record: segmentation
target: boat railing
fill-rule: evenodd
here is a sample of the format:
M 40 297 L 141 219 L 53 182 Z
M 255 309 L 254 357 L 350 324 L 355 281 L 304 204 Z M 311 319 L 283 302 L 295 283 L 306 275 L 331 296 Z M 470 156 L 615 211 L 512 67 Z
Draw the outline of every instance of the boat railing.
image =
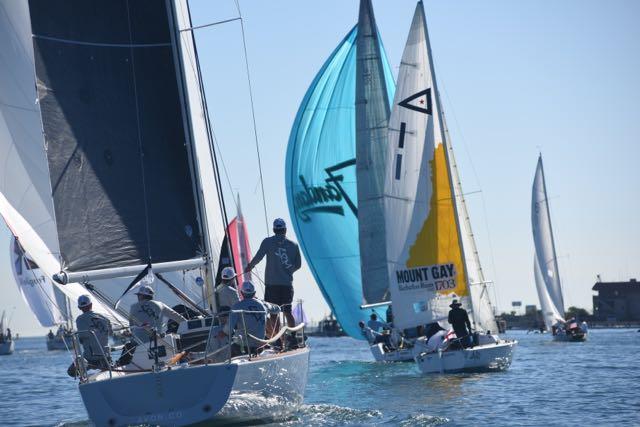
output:
M 96 347 L 100 349 L 99 357 L 105 363 L 99 368 L 109 371 L 109 376 L 111 379 L 113 375 L 110 356 L 105 353 L 105 349 L 100 343 L 94 331 L 77 331 L 72 333 L 72 348 L 74 356 L 74 363 L 76 371 L 76 375 L 79 379 L 81 383 L 87 381 L 88 375 L 89 362 L 84 359 L 80 342 L 80 334 L 83 334 L 84 336 L 89 335 L 89 339 L 94 340 L 97 345 Z
M 261 350 L 272 344 L 280 341 L 286 332 L 302 333 L 301 341 L 303 345 L 305 341 L 304 332 L 305 323 L 302 323 L 293 327 L 286 326 L 282 312 L 277 313 L 279 316 L 277 324 L 282 325 L 278 331 L 269 338 L 257 337 L 249 333 L 247 327 L 246 316 L 251 315 L 265 315 L 276 314 L 276 312 L 272 312 L 263 310 L 254 311 L 250 310 L 230 310 L 216 315 L 220 323 L 226 318 L 226 323 L 216 326 L 210 328 L 205 347 L 205 352 L 202 360 L 204 364 L 225 362 L 231 364 L 231 359 L 238 355 L 233 352 L 234 343 L 239 349 L 241 354 L 247 355 L 250 361 L 256 354 L 253 350 Z M 215 349 L 212 343 L 222 331 L 227 339 L 227 343 Z M 232 314 L 239 317 L 239 327 L 234 332 L 240 331 L 241 333 L 234 333 L 233 323 L 236 323 L 236 319 L 232 322 L 231 319 Z M 227 354 L 222 358 L 218 357 L 225 352 Z

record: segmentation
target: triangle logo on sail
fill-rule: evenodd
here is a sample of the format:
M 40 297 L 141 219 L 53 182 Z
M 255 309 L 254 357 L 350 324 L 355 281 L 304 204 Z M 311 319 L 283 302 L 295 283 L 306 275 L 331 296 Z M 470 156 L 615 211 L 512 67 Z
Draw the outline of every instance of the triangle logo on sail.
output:
M 410 96 L 401 101 L 398 105 L 409 109 L 429 115 L 432 115 L 432 107 L 431 92 L 431 88 L 429 88 L 424 90 Z

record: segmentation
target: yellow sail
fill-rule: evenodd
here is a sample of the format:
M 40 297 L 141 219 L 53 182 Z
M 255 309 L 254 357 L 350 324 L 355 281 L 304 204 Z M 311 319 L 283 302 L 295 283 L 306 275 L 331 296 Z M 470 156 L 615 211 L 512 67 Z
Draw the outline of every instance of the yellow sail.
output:
M 456 213 L 451 190 L 451 186 L 444 144 L 439 143 L 434 150 L 433 160 L 430 161 L 431 179 L 431 196 L 429 204 L 429 214 L 414 242 L 409 249 L 409 258 L 406 263 L 407 267 L 431 266 L 431 276 L 439 275 L 441 286 L 436 286 L 436 292 L 442 295 L 454 294 L 460 297 L 468 295 L 459 234 L 456 219 Z M 455 276 L 450 274 L 449 265 L 453 265 Z

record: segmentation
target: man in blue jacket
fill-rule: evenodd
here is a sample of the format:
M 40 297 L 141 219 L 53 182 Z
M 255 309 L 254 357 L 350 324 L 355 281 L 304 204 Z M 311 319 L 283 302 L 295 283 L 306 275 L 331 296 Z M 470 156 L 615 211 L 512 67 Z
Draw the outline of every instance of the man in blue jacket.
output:
M 295 326 L 295 320 L 291 312 L 293 297 L 293 273 L 301 267 L 301 257 L 298 245 L 294 242 L 286 238 L 286 222 L 278 217 L 273 223 L 274 235 L 263 240 L 258 251 L 247 267 L 246 272 L 250 272 L 266 255 L 267 259 L 265 273 L 265 301 L 280 306 L 289 327 Z M 277 321 L 277 315 L 271 314 L 266 331 L 271 334 Z

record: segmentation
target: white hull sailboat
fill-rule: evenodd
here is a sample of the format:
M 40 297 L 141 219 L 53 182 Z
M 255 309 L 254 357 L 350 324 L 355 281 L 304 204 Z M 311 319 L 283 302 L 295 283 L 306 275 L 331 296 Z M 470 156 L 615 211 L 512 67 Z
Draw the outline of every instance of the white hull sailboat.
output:
M 308 348 L 290 351 L 283 355 L 263 355 L 249 359 L 245 355 L 221 363 L 190 367 L 177 366 L 170 370 L 148 373 L 102 372 L 90 378 L 79 387 L 83 401 L 92 421 L 98 425 L 130 425 L 135 424 L 186 425 L 213 420 L 220 421 L 245 421 L 283 415 L 294 410 L 302 403 L 307 380 L 309 352 Z
M 9 355 L 13 353 L 15 346 L 14 341 L 9 337 L 5 335 L 5 310 L 0 317 L 0 355 Z
M 389 130 L 384 201 L 387 243 L 387 265 L 393 312 L 393 328 L 401 335 L 411 330 L 417 338 L 401 340 L 407 343 L 397 349 L 379 345 L 371 346 L 374 357 L 380 361 L 406 361 L 410 351 L 423 373 L 505 368 L 510 365 L 516 342 L 497 337 L 498 330 L 480 262 L 440 101 L 422 1 L 418 2 L 401 62 L 393 106 L 389 122 Z M 428 329 L 449 329 L 448 317 L 449 307 L 455 298 L 467 311 L 472 324 L 474 344 L 459 345 L 463 340 L 451 336 L 436 347 L 426 345 L 428 336 L 420 336 Z
M 486 344 L 460 350 L 450 351 L 439 351 L 428 353 L 422 353 L 416 356 L 416 361 L 421 372 L 424 373 L 446 373 L 469 372 L 484 372 L 505 370 L 510 366 L 512 359 L 513 351 L 516 345 L 516 342 L 503 340 L 492 344 Z
M 40 270 L 64 289 L 70 286 L 92 295 L 96 312 L 100 301 L 111 301 L 113 294 L 131 297 L 127 292 L 144 278 L 155 277 L 156 296 L 164 285 L 197 315 L 179 325 L 177 334 L 151 328 L 151 343 L 132 335 L 136 348 L 131 361 L 115 367 L 106 347 L 102 371 L 88 370 L 75 332 L 73 345 L 80 393 L 92 422 L 98 426 L 139 424 L 188 425 L 226 417 L 268 418 L 295 410 L 303 397 L 308 374 L 309 348 L 273 351 L 268 347 L 280 339 L 279 335 L 268 340 L 227 331 L 233 342 L 211 345 L 219 336 L 214 322 L 224 322 L 216 313 L 215 279 L 227 224 L 187 0 L 171 0 L 62 3 L 37 0 L 22 2 L 0 0 L 0 56 L 5 60 L 0 68 L 0 155 L 3 164 L 11 166 L 0 181 L 0 214 Z M 198 303 L 165 279 L 171 275 L 192 276 L 204 299 Z M 256 355 L 232 357 L 232 343 L 245 351 L 252 337 L 263 342 Z M 302 330 L 304 324 L 281 330 L 280 334 Z M 274 405 L 253 405 L 259 399 Z M 127 310 L 113 303 L 110 309 Z M 257 314 L 238 311 L 238 316 Z
M 13 353 L 15 348 L 15 344 L 12 340 L 11 341 L 5 342 L 0 343 L 0 355 L 9 355 Z
M 564 309 L 564 301 L 560 279 L 552 227 L 542 159 L 540 154 L 538 161 L 532 189 L 532 209 L 531 213 L 533 234 L 535 250 L 534 261 L 534 275 L 537 291 L 540 301 L 542 314 L 546 329 L 551 332 L 554 341 L 580 342 L 587 339 L 587 328 L 583 325 L 579 325 L 576 319 L 565 320 Z

